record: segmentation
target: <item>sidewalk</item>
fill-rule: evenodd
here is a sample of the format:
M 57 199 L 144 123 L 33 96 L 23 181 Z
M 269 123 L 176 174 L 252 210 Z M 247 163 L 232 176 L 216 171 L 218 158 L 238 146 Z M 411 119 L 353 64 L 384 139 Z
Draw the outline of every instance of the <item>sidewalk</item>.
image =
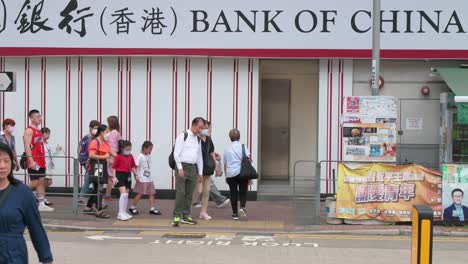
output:
M 248 221 L 234 221 L 230 218 L 232 213 L 229 205 L 225 208 L 218 208 L 210 201 L 209 213 L 214 219 L 210 221 L 200 220 L 197 226 L 182 226 L 178 229 L 170 226 L 174 200 L 158 200 L 157 205 L 163 214 L 161 217 L 148 214 L 149 209 L 148 200 L 142 200 L 139 205 L 140 214 L 129 221 L 124 222 L 116 220 L 118 208 L 118 198 L 109 203 L 110 219 L 98 219 L 93 216 L 84 215 L 80 212 L 76 218 L 71 212 L 71 198 L 59 197 L 50 197 L 56 211 L 52 213 L 42 213 L 43 222 L 46 228 L 50 230 L 81 231 L 147 231 L 188 232 L 219 232 L 242 233 L 270 234 L 279 233 L 324 234 L 355 235 L 384 236 L 407 236 L 411 234 L 411 225 L 325 225 L 325 212 L 323 203 L 321 213 L 321 226 L 305 226 L 296 224 L 296 207 L 294 201 L 256 201 L 247 203 Z M 449 236 L 468 237 L 468 227 L 454 227 L 434 226 L 434 236 Z M 193 208 L 192 215 L 197 218 L 200 209 Z

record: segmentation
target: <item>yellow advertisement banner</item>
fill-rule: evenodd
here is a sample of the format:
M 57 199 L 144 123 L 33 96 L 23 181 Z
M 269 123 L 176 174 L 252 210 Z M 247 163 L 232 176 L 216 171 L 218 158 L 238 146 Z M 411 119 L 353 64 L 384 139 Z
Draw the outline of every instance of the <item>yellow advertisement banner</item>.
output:
M 404 165 L 400 166 L 375 163 L 352 168 L 341 163 L 339 164 L 338 187 L 336 211 L 338 218 L 359 220 L 372 219 L 394 222 L 400 222 L 411 221 L 412 206 L 417 204 L 422 205 L 427 205 L 433 208 L 435 221 L 442 218 L 442 177 L 441 173 L 428 169 L 418 165 Z

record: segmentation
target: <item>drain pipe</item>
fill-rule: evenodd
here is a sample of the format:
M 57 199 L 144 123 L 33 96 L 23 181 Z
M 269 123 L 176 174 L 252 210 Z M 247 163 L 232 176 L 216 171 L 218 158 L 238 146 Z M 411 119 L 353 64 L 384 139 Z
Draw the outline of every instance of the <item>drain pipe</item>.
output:
M 372 88 L 372 96 L 376 96 L 379 94 L 380 78 L 380 36 L 381 22 L 380 24 L 381 18 L 381 0 L 373 0 L 373 11 L 372 16 L 373 20 L 372 33 L 372 76 L 371 80 Z

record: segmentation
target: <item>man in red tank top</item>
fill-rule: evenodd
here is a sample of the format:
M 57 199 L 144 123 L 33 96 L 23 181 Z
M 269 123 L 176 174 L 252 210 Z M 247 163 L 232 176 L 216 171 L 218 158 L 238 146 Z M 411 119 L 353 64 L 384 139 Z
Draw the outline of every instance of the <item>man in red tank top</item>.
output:
M 38 110 L 30 110 L 29 115 L 31 125 L 25 130 L 24 137 L 25 152 L 27 157 L 27 162 L 28 172 L 30 179 L 29 187 L 33 190 L 36 190 L 39 203 L 39 211 L 54 211 L 54 209 L 45 205 L 45 185 L 46 167 L 45 152 L 42 134 L 39 128 L 42 122 L 42 116 Z

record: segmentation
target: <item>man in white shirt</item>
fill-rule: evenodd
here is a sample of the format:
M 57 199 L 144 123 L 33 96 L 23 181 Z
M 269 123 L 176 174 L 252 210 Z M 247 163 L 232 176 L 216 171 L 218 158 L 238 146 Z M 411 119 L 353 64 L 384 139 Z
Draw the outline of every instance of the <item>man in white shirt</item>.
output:
M 180 223 L 192 225 L 198 224 L 192 219 L 191 214 L 192 197 L 197 181 L 202 180 L 203 170 L 203 160 L 200 139 L 198 135 L 204 127 L 205 120 L 200 117 L 196 117 L 192 122 L 191 128 L 185 132 L 179 134 L 176 140 L 174 151 L 174 158 L 177 167 L 176 174 L 176 183 L 175 187 L 176 191 L 176 195 L 175 208 L 173 214 L 173 226 L 179 226 Z

